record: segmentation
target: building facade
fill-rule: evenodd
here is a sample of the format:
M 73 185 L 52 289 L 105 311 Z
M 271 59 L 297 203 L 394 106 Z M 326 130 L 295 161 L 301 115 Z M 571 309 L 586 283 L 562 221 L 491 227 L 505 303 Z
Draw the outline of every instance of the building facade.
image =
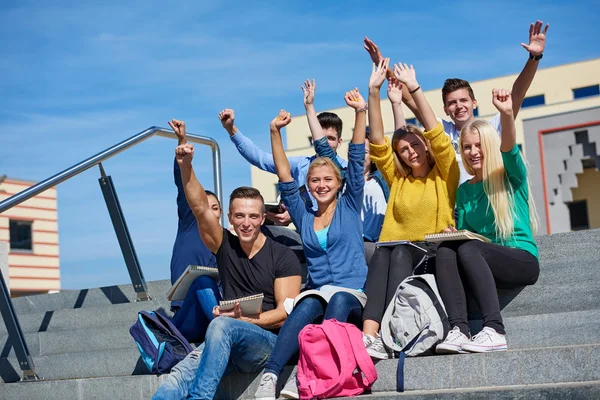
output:
M 0 241 L 8 244 L 9 285 L 12 297 L 30 294 L 44 293 L 51 291 L 60 290 L 60 274 L 57 199 L 56 188 L 52 188 L 0 214 Z M 0 201 L 8 198 L 35 184 L 35 182 L 26 181 L 2 177 L 0 181 Z
M 553 233 L 586 228 L 600 228 L 600 181 L 597 162 L 600 151 L 600 58 L 547 68 L 542 65 L 528 91 L 516 120 L 517 138 L 531 165 L 533 193 L 540 218 L 540 233 Z M 489 120 L 496 112 L 491 100 L 492 88 L 511 88 L 518 74 L 478 81 L 471 82 L 478 103 L 476 117 Z M 286 129 L 287 156 L 314 155 L 310 133 L 305 115 L 294 117 Z M 277 197 L 277 177 L 251 166 L 251 177 L 253 186 L 259 189 L 267 201 L 275 201 Z M 342 145 L 338 154 L 347 155 L 347 145 L 351 139 L 354 120 L 354 111 L 346 106 L 328 111 L 339 115 L 344 124 Z M 444 114 L 440 88 L 424 92 L 437 116 L 450 120 Z M 388 100 L 382 98 L 382 112 L 386 134 L 391 136 L 393 132 L 393 114 Z M 408 123 L 418 123 L 412 113 L 405 107 L 405 116 Z

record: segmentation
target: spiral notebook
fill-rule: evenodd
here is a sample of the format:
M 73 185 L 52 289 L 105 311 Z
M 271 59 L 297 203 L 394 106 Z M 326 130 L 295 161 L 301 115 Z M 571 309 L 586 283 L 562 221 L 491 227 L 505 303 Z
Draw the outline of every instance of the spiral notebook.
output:
M 458 230 L 460 231 L 429 234 L 425 235 L 425 241 L 436 243 L 446 241 L 474 240 L 478 240 L 484 242 L 491 242 L 491 240 L 483 236 L 476 233 L 471 232 L 467 230 Z
M 167 293 L 167 297 L 170 301 L 183 300 L 187 294 L 189 288 L 194 280 L 199 276 L 206 275 L 218 281 L 219 277 L 218 268 L 212 267 L 189 265 L 187 268 L 172 286 Z
M 247 316 L 256 316 L 262 312 L 262 304 L 264 296 L 261 292 L 260 294 L 257 294 L 236 299 L 227 300 L 223 300 L 219 302 L 219 311 L 232 311 L 235 304 L 239 302 L 242 314 L 242 315 Z

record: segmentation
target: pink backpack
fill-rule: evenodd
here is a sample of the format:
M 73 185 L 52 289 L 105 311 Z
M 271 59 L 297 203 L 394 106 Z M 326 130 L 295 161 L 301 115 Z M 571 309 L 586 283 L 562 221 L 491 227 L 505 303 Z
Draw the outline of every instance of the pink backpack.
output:
M 361 333 L 358 328 L 351 324 L 338 322 L 334 319 L 324 321 L 319 325 L 308 325 L 302 329 L 299 335 L 299 344 L 300 352 L 297 373 L 297 380 L 300 399 L 319 399 L 359 395 L 370 388 L 377 378 L 377 373 L 374 365 L 364 346 Z

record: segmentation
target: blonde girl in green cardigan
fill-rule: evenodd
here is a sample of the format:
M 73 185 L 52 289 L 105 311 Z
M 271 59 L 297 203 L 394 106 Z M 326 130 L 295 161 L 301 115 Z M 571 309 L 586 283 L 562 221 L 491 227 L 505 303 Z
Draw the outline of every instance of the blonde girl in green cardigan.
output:
M 475 177 L 459 186 L 457 197 L 457 229 L 466 229 L 489 238 L 491 243 L 482 242 L 477 240 L 441 243 L 437 252 L 436 272 L 438 287 L 446 308 L 452 329 L 445 341 L 437 346 L 436 351 L 442 353 L 483 352 L 508 350 L 496 288 L 514 288 L 534 284 L 539 274 L 538 250 L 533 236 L 537 226 L 537 216 L 532 198 L 528 169 L 517 144 L 512 97 L 509 91 L 502 89 L 494 89 L 492 95 L 493 103 L 500 113 L 502 128 L 501 139 L 498 133 L 488 122 L 480 120 L 471 122 L 462 128 L 459 143 L 462 158 L 467 171 Z M 483 330 L 470 340 L 464 284 L 469 287 L 481 311 L 483 319 Z

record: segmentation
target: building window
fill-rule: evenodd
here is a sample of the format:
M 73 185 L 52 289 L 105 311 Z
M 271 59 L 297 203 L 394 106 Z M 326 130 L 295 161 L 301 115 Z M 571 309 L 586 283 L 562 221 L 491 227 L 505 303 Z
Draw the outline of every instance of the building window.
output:
M 533 107 L 534 106 L 544 105 L 545 103 L 545 95 L 541 95 L 526 97 L 524 98 L 522 104 L 521 103 L 521 108 Z
M 418 125 L 418 121 L 417 118 L 410 118 L 406 119 L 406 124 Z
M 575 99 L 587 97 L 600 95 L 600 85 L 597 84 L 595 85 L 585 87 L 572 89 L 573 93 L 573 98 Z
M 25 250 L 32 251 L 32 221 L 9 220 L 10 240 L 10 250 Z
M 572 231 L 580 230 L 589 229 L 589 222 L 588 213 L 587 202 L 588 201 L 584 200 L 567 203 L 569 209 L 571 228 Z
M 478 117 L 479 115 L 479 110 L 478 108 L 474 108 L 473 111 L 473 115 L 474 117 Z

